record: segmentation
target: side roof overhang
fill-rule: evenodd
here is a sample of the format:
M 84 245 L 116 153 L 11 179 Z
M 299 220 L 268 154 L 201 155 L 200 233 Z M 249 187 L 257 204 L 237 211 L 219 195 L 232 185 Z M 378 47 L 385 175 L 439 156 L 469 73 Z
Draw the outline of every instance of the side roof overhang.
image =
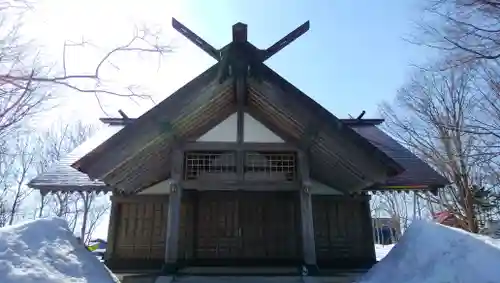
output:
M 170 171 L 170 152 L 175 145 L 190 140 L 194 140 L 236 111 L 236 106 L 232 80 L 218 81 L 219 62 L 146 113 L 132 122 L 121 131 L 74 163 L 73 167 L 87 174 L 92 178 L 103 180 L 107 184 L 128 193 L 132 193 L 168 178 Z M 305 140 L 311 155 L 311 171 L 312 177 L 328 185 L 340 186 L 350 191 L 358 191 L 365 187 L 402 173 L 404 168 L 382 151 L 362 137 L 325 109 L 265 65 L 261 63 L 262 80 L 248 79 L 247 89 L 248 94 L 246 111 L 288 142 L 303 146 Z
M 122 124 L 111 125 L 106 126 L 100 130 L 94 135 L 59 160 L 50 165 L 47 171 L 41 173 L 27 183 L 28 187 L 38 190 L 43 194 L 54 192 L 73 192 L 92 191 L 108 193 L 113 189 L 101 181 L 91 179 L 85 174 L 71 167 L 73 163 L 109 138 L 125 126 Z
M 384 120 L 376 121 L 376 120 L 361 122 L 359 123 L 354 120 L 347 120 L 351 128 L 368 141 L 383 151 L 389 156 L 400 164 L 405 168 L 404 172 L 396 176 L 390 178 L 386 181 L 382 183 L 377 183 L 365 189 L 371 191 L 400 191 L 427 190 L 435 193 L 437 189 L 442 188 L 450 184 L 449 180 L 437 172 L 428 164 L 414 154 L 378 127 Z

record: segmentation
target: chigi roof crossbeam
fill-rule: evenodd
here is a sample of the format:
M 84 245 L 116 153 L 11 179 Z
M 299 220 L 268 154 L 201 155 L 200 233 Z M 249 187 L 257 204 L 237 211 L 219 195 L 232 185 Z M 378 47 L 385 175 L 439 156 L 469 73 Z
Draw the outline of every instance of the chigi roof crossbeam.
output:
M 270 58 L 309 30 L 310 25 L 308 20 L 303 24 L 266 49 L 259 49 L 247 41 L 247 25 L 240 22 L 232 26 L 232 42 L 220 49 L 217 49 L 211 45 L 174 18 L 172 18 L 172 27 L 177 30 L 193 43 L 209 55 L 220 63 L 219 78 L 222 81 L 231 75 L 236 77 L 242 75 L 244 76 L 249 75 L 258 76 L 258 65 Z

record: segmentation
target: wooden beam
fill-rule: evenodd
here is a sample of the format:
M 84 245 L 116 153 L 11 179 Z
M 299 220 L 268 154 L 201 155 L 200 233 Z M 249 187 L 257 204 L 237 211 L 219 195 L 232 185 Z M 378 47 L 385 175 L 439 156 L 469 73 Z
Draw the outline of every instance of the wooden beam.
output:
M 298 151 L 298 157 L 300 174 L 302 183 L 302 187 L 299 192 L 300 196 L 301 217 L 302 239 L 302 243 L 304 262 L 307 268 L 316 268 L 315 234 L 314 230 L 312 205 L 311 196 L 311 184 L 309 168 L 309 156 L 302 151 Z
M 185 114 L 192 112 L 200 106 L 205 104 L 216 97 L 230 85 L 229 81 L 222 84 L 215 80 L 219 66 L 217 64 L 206 71 L 171 95 L 155 107 L 143 115 L 133 123 L 129 125 L 85 156 L 71 166 L 86 173 L 91 177 L 97 179 L 102 179 L 112 171 L 131 158 L 135 154 L 139 154 L 141 150 L 159 139 L 164 139 L 165 129 L 164 122 L 174 121 L 186 116 Z
M 112 196 L 111 198 L 112 202 L 121 203 L 146 203 L 162 201 L 168 201 L 168 194 L 157 194 L 155 195 L 138 195 L 118 196 Z
M 265 143 L 255 142 L 245 143 L 239 144 L 235 142 L 188 142 L 182 145 L 183 150 L 188 151 L 223 151 L 221 150 L 235 151 L 240 148 L 246 151 L 276 151 L 280 152 L 285 151 L 293 151 L 297 150 L 297 147 L 287 143 Z
M 315 139 L 320 131 L 320 126 L 315 123 L 311 121 L 306 125 L 308 125 L 305 130 L 299 141 L 299 147 L 307 154 L 309 154 L 310 148 L 312 145 Z
M 354 163 L 359 167 L 359 171 L 366 172 L 372 172 L 369 177 L 377 181 L 388 174 L 401 173 L 404 169 L 396 162 L 385 153 L 349 127 L 344 125 L 342 121 L 333 115 L 295 87 L 287 82 L 267 66 L 263 66 L 265 80 L 261 83 L 249 78 L 249 84 L 252 90 L 261 95 L 265 93 L 265 99 L 271 104 L 275 106 L 282 111 L 290 118 L 303 125 L 304 129 L 311 122 L 319 126 L 322 131 L 318 136 L 322 136 L 329 139 L 327 146 L 332 153 L 340 156 L 344 167 L 349 167 L 349 163 Z
M 222 60 L 221 59 L 220 55 L 220 51 L 216 49 L 193 32 L 181 23 L 174 18 L 172 18 L 172 27 L 177 30 L 177 31 L 183 35 L 194 44 L 204 51 L 213 58 L 218 61 Z
M 366 194 L 364 199 L 361 203 L 362 208 L 361 209 L 363 225 L 363 231 L 367 238 L 363 242 L 364 247 L 366 250 L 366 254 L 370 257 L 375 261 L 376 259 L 376 255 L 374 245 L 374 237 L 373 233 L 369 233 L 369 231 L 374 231 L 372 223 L 372 218 L 370 204 L 370 196 Z
M 171 180 L 170 194 L 167 207 L 167 224 L 165 244 L 165 266 L 168 272 L 176 268 L 178 256 L 178 250 L 180 223 L 182 188 L 181 183 L 183 159 L 183 152 L 178 149 L 174 149 L 172 156 L 171 176 L 172 182 Z
M 235 93 L 237 105 L 237 147 L 236 151 L 237 155 L 237 162 L 236 164 L 238 180 L 243 180 L 244 178 L 245 156 L 245 152 L 243 148 L 244 140 L 244 115 L 245 113 L 244 108 L 246 103 L 247 97 L 246 77 L 242 74 L 236 74 L 235 78 Z
M 341 122 L 347 125 L 352 126 L 356 126 L 365 125 L 374 126 L 382 124 L 384 121 L 384 119 L 361 119 L 348 118 L 344 119 L 340 119 Z M 129 119 L 117 118 L 118 117 L 112 118 L 105 117 L 103 118 L 99 118 L 100 121 L 106 124 L 115 125 L 126 125 L 132 123 L 137 118 L 127 118 Z
M 119 204 L 119 203 L 115 201 L 111 198 L 111 204 L 110 217 L 108 226 L 107 245 L 105 253 L 105 261 L 110 260 L 113 256 L 115 244 L 115 240 L 117 236 L 116 232 L 118 227 L 118 218 L 120 217 Z
M 224 190 L 231 191 L 235 190 L 246 191 L 298 191 L 300 188 L 300 184 L 297 182 L 289 182 L 255 181 L 216 181 L 194 180 L 187 181 L 182 181 L 181 186 L 186 190 L 213 191 L 211 190 L 219 191 Z

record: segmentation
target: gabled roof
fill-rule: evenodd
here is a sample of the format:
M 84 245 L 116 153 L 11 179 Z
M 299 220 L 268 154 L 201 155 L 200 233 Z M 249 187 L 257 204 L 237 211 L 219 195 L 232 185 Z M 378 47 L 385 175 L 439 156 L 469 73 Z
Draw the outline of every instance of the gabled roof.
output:
M 169 177 L 169 153 L 175 144 L 200 136 L 236 111 L 236 106 L 232 80 L 219 81 L 217 75 L 219 71 L 218 63 L 130 124 L 125 128 L 72 165 L 93 178 L 100 179 L 122 191 L 139 190 Z M 402 172 L 403 168 L 379 149 L 368 142 L 344 124 L 332 114 L 262 63 L 258 68 L 262 73 L 262 80 L 248 79 L 248 104 L 246 109 L 251 115 L 288 142 L 300 143 L 310 130 L 314 130 L 310 142 L 311 166 L 312 177 L 326 184 L 333 184 L 348 189 L 357 190 Z
M 92 180 L 85 174 L 71 167 L 71 164 L 95 148 L 123 128 L 123 125 L 116 125 L 114 126 L 106 126 L 61 159 L 50 166 L 48 170 L 38 175 L 28 183 L 29 187 L 40 190 L 43 193 L 58 191 L 111 191 L 111 188 L 107 186 L 102 182 L 97 180 Z

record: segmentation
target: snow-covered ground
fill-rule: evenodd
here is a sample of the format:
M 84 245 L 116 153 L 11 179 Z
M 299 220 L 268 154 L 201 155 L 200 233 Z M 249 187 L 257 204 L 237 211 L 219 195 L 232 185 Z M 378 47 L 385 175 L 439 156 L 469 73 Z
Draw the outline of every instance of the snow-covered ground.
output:
M 383 245 L 375 244 L 375 249 L 377 262 L 383 259 L 390 251 L 394 246 L 394 244 L 388 245 Z
M 434 223 L 422 221 L 417 221 L 411 225 L 397 245 L 390 250 L 390 246 L 377 246 L 377 257 L 382 257 L 384 251 L 388 251 L 387 256 L 377 264 L 361 279 L 358 283 L 459 283 L 463 282 L 486 283 L 500 282 L 500 241 L 484 236 L 474 235 L 458 229 L 451 228 Z
M 95 256 L 78 243 L 76 239 L 69 229 L 65 220 L 56 218 L 41 219 L 12 226 L 0 228 L 0 283 L 106 283 L 114 283 L 116 279 Z
M 458 283 L 462 282 L 487 283 L 500 283 L 500 241 L 484 236 L 475 235 L 456 229 L 425 221 L 416 221 L 406 231 L 397 245 L 376 245 L 377 258 L 382 260 L 376 265 L 358 282 L 363 283 Z M 0 228 L 0 283 L 113 283 L 117 280 L 95 256 L 79 243 L 69 230 L 66 221 L 56 218 L 37 220 L 7 227 Z

